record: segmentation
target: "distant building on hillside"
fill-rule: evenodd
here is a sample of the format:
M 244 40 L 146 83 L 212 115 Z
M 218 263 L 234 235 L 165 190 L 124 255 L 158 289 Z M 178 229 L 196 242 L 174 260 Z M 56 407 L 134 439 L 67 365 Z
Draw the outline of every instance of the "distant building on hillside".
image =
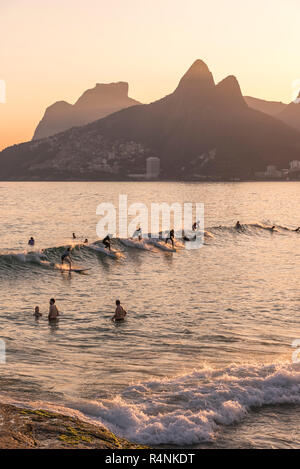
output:
M 290 170 L 288 169 L 282 169 L 281 172 L 283 177 L 288 177 Z
M 159 177 L 160 171 L 160 159 L 156 157 L 148 157 L 146 161 L 146 178 L 149 179 L 155 179 Z
M 299 179 L 300 175 L 300 161 L 298 160 L 294 160 L 289 162 L 289 169 L 284 169 L 278 170 L 275 165 L 271 165 L 267 166 L 266 171 L 261 172 L 257 172 L 256 171 L 255 176 L 261 179 L 285 179 L 289 181 L 290 177 L 294 178 L 298 176 Z
M 282 172 L 279 170 L 277 170 L 276 166 L 272 165 L 268 165 L 265 174 L 266 177 L 275 178 L 280 178 L 282 176 Z
M 294 160 L 290 162 L 290 171 L 300 171 L 300 161 L 298 160 Z

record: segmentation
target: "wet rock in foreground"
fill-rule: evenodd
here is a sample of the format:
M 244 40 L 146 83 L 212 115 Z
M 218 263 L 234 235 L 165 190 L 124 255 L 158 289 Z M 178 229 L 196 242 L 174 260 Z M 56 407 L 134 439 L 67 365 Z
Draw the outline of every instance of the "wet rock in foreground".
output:
M 76 418 L 42 410 L 33 410 L 21 408 L 5 404 L 0 404 L 0 448 L 3 449 L 56 449 L 60 448 L 97 449 L 139 449 L 144 447 L 131 443 L 124 439 L 117 437 L 104 427 L 87 423 Z

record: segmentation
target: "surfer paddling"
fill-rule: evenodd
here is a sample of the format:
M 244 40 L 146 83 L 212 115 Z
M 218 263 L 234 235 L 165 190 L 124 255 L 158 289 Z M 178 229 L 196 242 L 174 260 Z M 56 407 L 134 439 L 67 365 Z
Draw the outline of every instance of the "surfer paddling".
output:
M 71 271 L 72 264 L 71 253 L 71 249 L 69 246 L 65 251 L 61 257 L 61 261 L 62 267 L 65 262 L 70 265 L 69 266 L 69 267 Z
M 112 321 L 119 322 L 124 321 L 127 313 L 121 305 L 120 302 L 120 300 L 116 300 L 116 308 L 114 316 L 112 317 Z
M 48 320 L 51 321 L 58 319 L 59 313 L 59 312 L 56 305 L 55 304 L 55 300 L 56 299 L 52 298 L 50 300 L 49 312 L 48 316 Z

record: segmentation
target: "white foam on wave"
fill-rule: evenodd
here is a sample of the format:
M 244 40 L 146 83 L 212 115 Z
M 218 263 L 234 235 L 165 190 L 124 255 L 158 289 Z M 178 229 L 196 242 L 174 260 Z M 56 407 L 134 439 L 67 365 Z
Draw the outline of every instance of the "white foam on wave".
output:
M 159 444 L 190 445 L 213 440 L 222 425 L 228 425 L 241 421 L 251 409 L 268 405 L 293 404 L 300 404 L 300 366 L 289 364 L 273 364 L 268 366 L 250 365 L 233 365 L 221 370 L 207 368 L 169 379 L 149 381 L 128 387 L 118 396 L 113 399 L 99 402 L 85 402 L 69 403 L 86 415 L 101 422 L 117 434 L 137 442 L 150 445 Z
M 118 435 L 142 444 L 155 445 L 163 444 L 182 445 L 191 445 L 215 439 L 222 426 L 240 422 L 253 409 L 267 405 L 300 404 L 300 364 L 286 364 L 256 365 L 232 365 L 220 370 L 206 368 L 169 379 L 155 379 L 130 386 L 124 389 L 122 394 L 113 398 L 99 401 L 69 401 L 66 407 L 48 405 L 46 408 L 85 418 L 104 425 Z M 40 403 L 40 408 L 46 406 Z

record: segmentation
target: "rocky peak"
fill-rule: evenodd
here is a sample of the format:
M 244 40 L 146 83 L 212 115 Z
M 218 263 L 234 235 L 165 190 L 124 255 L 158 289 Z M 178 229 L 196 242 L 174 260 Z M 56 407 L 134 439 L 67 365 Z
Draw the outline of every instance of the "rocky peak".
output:
M 232 107 L 243 106 L 247 106 L 247 105 L 242 95 L 240 87 L 238 82 L 235 76 L 230 75 L 217 84 L 216 88 L 218 100 L 220 104 L 223 103 Z

